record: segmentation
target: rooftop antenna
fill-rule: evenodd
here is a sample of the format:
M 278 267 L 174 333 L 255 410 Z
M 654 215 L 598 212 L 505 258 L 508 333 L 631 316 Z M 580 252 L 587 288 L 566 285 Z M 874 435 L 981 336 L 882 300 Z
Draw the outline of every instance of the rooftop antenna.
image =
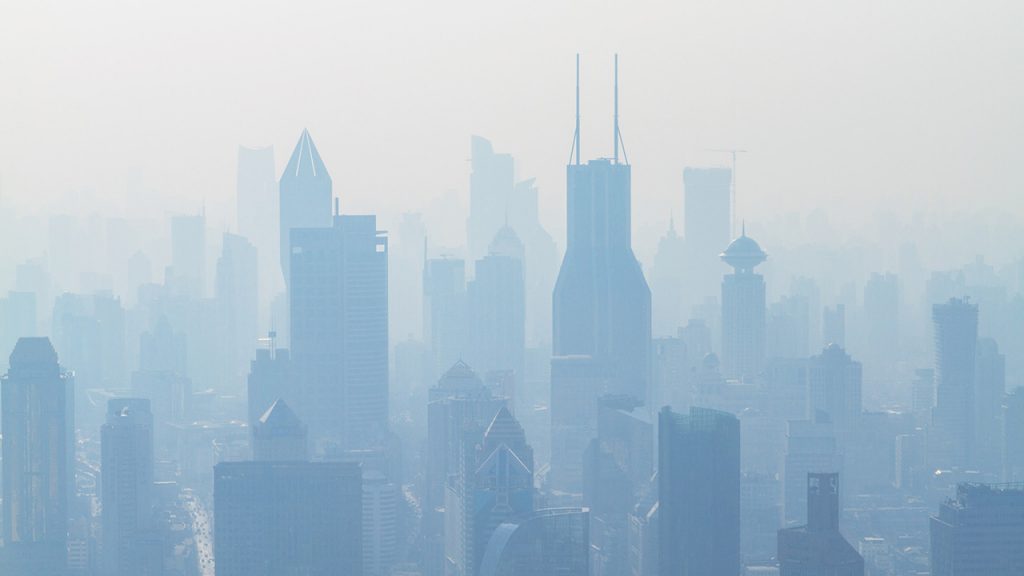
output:
M 580 165 L 580 78 L 580 56 L 578 52 L 576 55 L 576 78 L 575 101 L 575 129 L 573 145 L 573 149 L 575 152 L 575 164 Z
M 614 56 L 614 141 L 614 163 L 619 164 L 619 142 L 620 138 L 619 127 L 618 96 L 618 55 L 617 52 Z
M 737 213 L 736 206 L 736 178 L 737 154 L 747 152 L 749 150 L 730 148 L 724 149 L 710 149 L 707 151 L 726 153 L 730 154 L 732 163 L 730 177 L 730 209 L 731 213 L 730 218 L 731 235 L 735 238 Z

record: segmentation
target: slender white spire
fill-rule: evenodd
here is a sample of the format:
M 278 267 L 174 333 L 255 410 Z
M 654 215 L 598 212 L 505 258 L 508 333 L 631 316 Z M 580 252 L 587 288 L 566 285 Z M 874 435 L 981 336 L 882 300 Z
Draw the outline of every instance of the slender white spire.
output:
M 575 108 L 576 112 L 575 119 L 575 132 L 574 139 L 575 161 L 576 165 L 580 165 L 580 144 L 581 146 L 580 137 L 580 56 L 577 52 L 576 59 L 576 79 Z
M 614 163 L 619 164 L 619 143 L 620 139 L 619 126 L 618 99 L 618 55 L 617 52 L 614 56 L 614 132 L 613 136 L 614 142 Z

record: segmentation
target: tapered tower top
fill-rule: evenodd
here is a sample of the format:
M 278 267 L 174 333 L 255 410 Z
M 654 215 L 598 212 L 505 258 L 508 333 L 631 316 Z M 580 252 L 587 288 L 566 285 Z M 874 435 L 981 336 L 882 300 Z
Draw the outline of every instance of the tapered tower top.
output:
M 331 178 L 307 129 L 303 129 L 298 142 L 291 156 L 282 178 Z

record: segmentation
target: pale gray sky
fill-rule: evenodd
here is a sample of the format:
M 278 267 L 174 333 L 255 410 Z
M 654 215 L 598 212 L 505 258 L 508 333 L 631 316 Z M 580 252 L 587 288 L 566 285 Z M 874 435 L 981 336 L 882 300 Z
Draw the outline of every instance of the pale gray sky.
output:
M 434 205 L 446 192 L 467 199 L 469 134 L 480 133 L 517 158 L 520 176 L 538 176 L 545 220 L 561 243 L 564 225 L 564 164 L 568 159 L 573 121 L 573 62 L 576 51 L 583 57 L 583 156 L 610 155 L 612 54 L 620 52 L 622 129 L 634 173 L 634 221 L 661 226 L 670 210 L 681 211 L 681 170 L 687 164 L 726 161 L 705 149 L 738 146 L 752 151 L 740 159 L 740 215 L 764 221 L 781 212 L 823 207 L 834 221 L 859 220 L 882 209 L 960 212 L 974 203 L 1024 217 L 1024 3 L 1017 1 L 589 1 L 239 1 L 5 1 L 0 7 L 0 183 L 4 196 L 26 206 L 64 205 L 85 210 L 75 191 L 93 189 L 104 210 L 195 210 L 204 200 L 213 223 L 232 221 L 236 145 L 273 145 L 281 168 L 303 127 L 309 128 L 331 172 L 345 211 L 391 213 Z M 133 178 L 160 196 L 127 199 Z M 461 219 L 448 232 L 454 239 L 465 231 Z

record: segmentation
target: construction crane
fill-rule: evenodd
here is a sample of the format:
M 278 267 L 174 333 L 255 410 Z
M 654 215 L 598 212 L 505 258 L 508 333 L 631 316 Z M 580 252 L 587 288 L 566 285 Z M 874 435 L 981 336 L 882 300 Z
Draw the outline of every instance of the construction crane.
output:
M 727 153 L 731 155 L 732 166 L 731 169 L 730 195 L 731 236 L 736 237 L 736 176 L 737 154 L 742 153 L 747 153 L 749 150 L 741 149 L 706 149 L 707 151 L 721 153 Z

